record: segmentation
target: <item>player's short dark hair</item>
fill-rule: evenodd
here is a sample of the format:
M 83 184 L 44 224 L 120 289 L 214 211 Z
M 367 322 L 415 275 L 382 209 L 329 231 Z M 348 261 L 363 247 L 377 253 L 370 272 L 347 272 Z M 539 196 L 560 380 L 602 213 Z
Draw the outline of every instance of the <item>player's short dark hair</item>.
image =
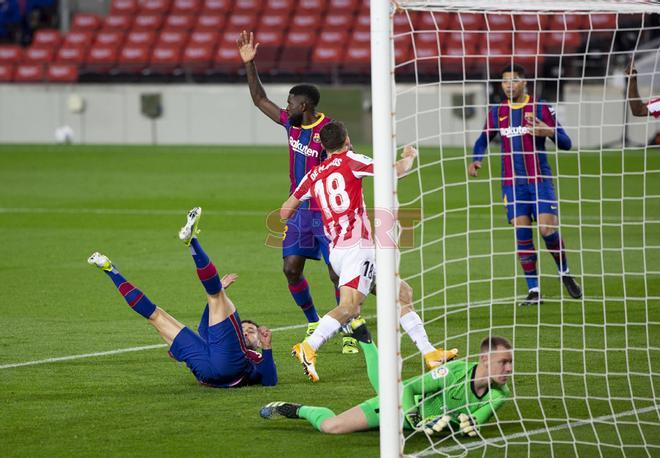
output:
M 333 152 L 341 149 L 347 137 L 347 131 L 343 123 L 336 121 L 332 121 L 324 126 L 320 131 L 320 140 L 326 151 Z
M 246 319 L 242 319 L 241 322 L 243 323 L 247 323 L 252 324 L 256 327 L 259 328 L 259 325 L 255 322 L 251 320 Z
M 289 94 L 296 96 L 303 96 L 307 99 L 308 103 L 315 107 L 319 104 L 320 100 L 320 93 L 319 89 L 315 86 L 310 84 L 301 84 L 294 86 L 290 89 Z
M 526 71 L 524 67 L 518 64 L 508 64 L 501 70 L 500 75 L 502 75 L 507 72 L 516 73 L 517 73 L 520 78 L 525 78 L 526 74 Z
M 510 341 L 504 337 L 496 336 L 491 336 L 489 337 L 485 337 L 481 342 L 480 347 L 480 351 L 482 354 L 497 350 L 500 346 L 508 350 L 512 350 L 512 345 Z

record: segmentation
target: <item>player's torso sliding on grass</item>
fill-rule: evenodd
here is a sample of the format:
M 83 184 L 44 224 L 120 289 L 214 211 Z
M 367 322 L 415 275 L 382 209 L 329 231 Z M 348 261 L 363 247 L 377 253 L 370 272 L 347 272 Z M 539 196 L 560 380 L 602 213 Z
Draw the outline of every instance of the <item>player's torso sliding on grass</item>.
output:
M 484 130 L 474 145 L 472 162 L 468 167 L 468 175 L 477 176 L 482 160 L 488 151 L 489 141 L 499 134 L 501 138 L 502 176 L 502 194 L 509 223 L 514 226 L 520 263 L 524 272 L 528 288 L 527 299 L 520 305 L 532 305 L 542 303 L 537 267 L 537 255 L 533 239 L 532 221 L 536 220 L 541 235 L 558 268 L 560 277 L 570 296 L 577 299 L 583 295 L 581 289 L 570 274 L 563 240 L 559 234 L 558 203 L 554 189 L 552 172 L 547 156 L 545 144 L 547 138 L 551 139 L 561 150 L 571 150 L 571 140 L 557 120 L 553 108 L 546 103 L 533 99 L 528 95 L 524 69 L 518 65 L 505 67 L 502 73 L 502 87 L 508 101 L 489 108 Z
M 89 264 L 97 266 L 108 275 L 131 308 L 146 319 L 154 327 L 169 346 L 169 353 L 173 358 L 186 364 L 200 383 L 213 387 L 226 388 L 257 384 L 272 386 L 277 384 L 277 373 L 271 349 L 271 331 L 248 320 L 242 322 L 233 303 L 224 291 L 236 278 L 235 274 L 226 275 L 221 280 L 215 266 L 203 250 L 197 237 L 197 228 L 202 208 L 196 207 L 188 213 L 186 224 L 179 233 L 179 237 L 189 248 L 196 267 L 197 274 L 205 289 L 207 297 L 207 304 L 203 312 L 198 328 L 199 335 L 179 322 L 161 308 L 152 303 L 146 295 L 127 280 L 104 254 L 93 253 L 88 260 Z
M 315 110 L 321 98 L 318 90 L 314 85 L 301 84 L 291 88 L 287 101 L 287 109 L 282 109 L 269 100 L 259 78 L 254 60 L 257 52 L 258 43 L 254 43 L 254 34 L 243 31 L 237 41 L 241 57 L 245 65 L 249 88 L 253 102 L 266 116 L 286 129 L 289 148 L 289 160 L 290 194 L 294 191 L 306 173 L 325 159 L 326 155 L 319 138 L 320 129 L 331 119 Z M 287 279 L 289 290 L 295 302 L 302 310 L 308 322 L 307 335 L 311 335 L 320 321 L 304 271 L 306 259 L 320 260 L 322 255 L 328 267 L 329 275 L 335 287 L 335 301 L 339 302 L 338 279 L 330 265 L 328 246 L 328 241 L 324 233 L 321 217 L 318 206 L 311 202 L 298 210 L 287 223 L 283 240 L 283 270 Z M 342 353 L 358 353 L 357 343 L 351 336 L 343 336 Z
M 508 398 L 509 390 L 506 384 L 512 372 L 512 346 L 506 338 L 493 336 L 485 338 L 481 343 L 479 361 L 470 363 L 464 360 L 451 361 L 423 375 L 410 378 L 403 382 L 402 405 L 405 420 L 404 428 L 425 431 L 428 435 L 450 430 L 470 436 L 476 436 L 480 425 L 486 423 Z M 375 428 L 379 427 L 379 398 L 376 396 L 338 415 L 328 408 L 303 405 L 285 402 L 272 402 L 261 408 L 260 415 L 266 419 L 284 418 L 305 419 L 321 432 L 332 434 L 342 434 Z M 364 322 L 356 321 L 352 323 L 357 326 L 353 335 L 357 338 L 365 356 L 368 379 L 378 395 L 378 353 Z
M 314 382 L 319 379 L 315 366 L 317 350 L 344 326 L 359 316 L 361 305 L 367 295 L 373 290 L 375 278 L 375 248 L 362 191 L 362 179 L 366 176 L 373 176 L 373 163 L 371 158 L 351 152 L 351 144 L 345 128 L 341 122 L 329 122 L 320 132 L 321 141 L 329 155 L 327 159 L 307 173 L 291 196 L 282 206 L 280 216 L 284 219 L 291 218 L 302 203 L 312 200 L 321 208 L 325 231 L 330 239 L 330 259 L 332 268 L 339 277 L 340 300 L 338 306 L 322 317 L 317 328 L 305 341 L 294 346 L 293 354 L 302 364 L 306 374 Z M 437 350 L 430 342 L 421 319 L 414 311 L 412 305 L 412 288 L 404 281 L 400 281 L 401 325 L 415 343 L 429 367 L 454 357 L 458 350 Z M 405 147 L 403 158 L 396 163 L 397 176 L 401 177 L 411 169 L 417 153 L 413 147 Z
M 651 116 L 655 118 L 660 118 L 660 97 L 653 98 L 646 102 L 642 101 L 639 93 L 637 79 L 637 71 L 632 60 L 624 72 L 628 78 L 628 89 L 627 93 L 630 109 L 634 116 L 642 117 Z

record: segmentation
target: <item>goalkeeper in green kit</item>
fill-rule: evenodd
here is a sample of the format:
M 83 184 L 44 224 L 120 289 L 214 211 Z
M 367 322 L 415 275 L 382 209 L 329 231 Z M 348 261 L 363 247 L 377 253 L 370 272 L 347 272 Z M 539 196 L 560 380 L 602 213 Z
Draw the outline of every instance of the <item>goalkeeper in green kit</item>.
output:
M 412 429 L 432 434 L 448 429 L 458 431 L 470 436 L 476 436 L 479 426 L 485 423 L 504 403 L 509 395 L 509 390 L 506 384 L 512 372 L 512 345 L 506 338 L 491 336 L 481 341 L 479 362 L 451 361 L 421 376 L 417 376 L 404 381 L 402 402 L 404 415 L 404 429 Z M 282 418 L 305 419 L 321 432 L 332 434 L 341 434 L 371 429 L 379 427 L 379 398 L 376 396 L 338 415 L 325 407 L 316 407 L 284 402 L 272 402 L 261 408 L 260 415 L 267 419 Z M 378 394 L 378 362 L 377 349 L 363 320 L 354 320 L 353 335 L 359 342 L 366 360 L 368 378 Z

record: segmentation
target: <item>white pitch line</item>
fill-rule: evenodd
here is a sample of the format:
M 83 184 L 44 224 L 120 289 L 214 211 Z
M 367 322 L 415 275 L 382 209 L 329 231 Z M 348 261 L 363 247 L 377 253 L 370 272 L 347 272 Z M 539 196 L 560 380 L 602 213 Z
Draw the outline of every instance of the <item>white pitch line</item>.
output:
M 583 426 L 615 419 L 622 417 L 641 414 L 659 410 L 660 406 L 657 405 L 644 408 L 631 410 L 611 415 L 601 416 L 590 419 L 580 420 L 570 423 L 547 428 L 541 428 L 530 431 L 517 433 L 497 438 L 468 443 L 437 449 L 431 448 L 410 456 L 419 456 L 436 455 L 439 453 L 449 453 L 462 450 L 465 451 L 517 439 L 545 433 Z
M 29 208 L 18 208 L 0 207 L 0 213 L 11 213 L 28 214 L 32 213 L 41 214 L 78 214 L 125 215 L 134 215 L 179 216 L 185 213 L 179 210 L 134 209 L 89 208 Z M 231 216 L 264 216 L 269 213 L 265 211 L 247 210 L 205 210 L 204 215 Z
M 91 353 L 48 358 L 45 359 L 0 365 L 0 370 L 5 369 L 43 364 L 87 358 L 112 355 L 159 348 L 163 348 L 167 344 L 155 344 L 145 346 L 131 347 L 120 349 Z M 479 306 L 489 304 L 500 304 L 516 299 L 512 298 L 502 298 L 500 299 L 475 301 L 468 304 L 464 303 L 454 304 L 446 306 L 448 310 L 470 306 Z M 306 327 L 305 323 L 297 325 L 292 325 L 275 328 L 271 331 L 276 332 L 302 328 Z M 424 311 L 432 311 L 444 308 L 443 306 L 432 306 L 424 308 Z M 584 297 L 584 301 L 595 300 L 603 300 L 601 296 Z M 376 318 L 376 315 L 365 316 L 366 320 Z

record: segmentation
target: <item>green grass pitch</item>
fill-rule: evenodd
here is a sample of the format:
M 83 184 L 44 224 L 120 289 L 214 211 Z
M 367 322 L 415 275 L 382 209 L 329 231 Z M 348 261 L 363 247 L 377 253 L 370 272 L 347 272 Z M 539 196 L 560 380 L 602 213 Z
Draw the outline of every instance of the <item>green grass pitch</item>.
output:
M 229 291 L 242 316 L 276 329 L 272 340 L 281 383 L 276 387 L 221 390 L 200 387 L 185 367 L 170 360 L 164 347 L 0 369 L 0 456 L 378 456 L 377 431 L 338 437 L 321 435 L 304 421 L 265 421 L 258 417 L 259 406 L 276 399 L 328 406 L 338 413 L 373 395 L 361 355 L 340 355 L 340 340 L 331 340 L 319 353 L 320 384 L 311 384 L 288 353 L 304 332 L 302 314 L 290 298 L 281 269 L 280 249 L 267 246 L 267 217 L 287 196 L 288 157 L 283 147 L 63 147 L 3 145 L 0 154 L 0 366 L 52 358 L 161 344 L 156 332 L 126 306 L 107 278 L 86 264 L 87 255 L 97 250 L 107 254 L 133 283 L 180 321 L 195 328 L 205 300 L 189 255 L 176 236 L 189 207 L 204 206 L 201 241 L 221 272 L 236 272 L 241 277 Z M 484 438 L 509 437 L 486 448 L 488 456 L 599 456 L 594 443 L 602 444 L 600 456 L 649 456 L 658 452 L 660 431 L 656 406 L 660 384 L 660 360 L 656 340 L 660 332 L 660 173 L 639 173 L 660 168 L 660 158 L 655 151 L 606 152 L 602 155 L 567 153 L 553 160 L 553 169 L 560 172 L 561 223 L 572 269 L 585 287 L 585 301 L 565 300 L 548 254 L 540 252 L 544 306 L 520 309 L 512 301 L 526 292 L 513 251 L 513 231 L 506 223 L 499 196 L 499 184 L 486 176 L 500 173 L 495 155 L 479 178 L 465 184 L 464 158 L 456 151 L 423 150 L 420 173 L 401 182 L 400 199 L 410 208 L 424 208 L 425 226 L 414 230 L 414 247 L 403 249 L 402 272 L 415 288 L 418 309 L 423 308 L 429 334 L 438 343 L 459 346 L 462 355 L 475 355 L 478 342 L 489 330 L 515 339 L 515 375 L 510 385 L 517 400 L 501 408 L 499 425 L 483 428 Z M 335 302 L 324 264 L 309 261 L 306 271 L 319 312 L 327 312 Z M 402 343 L 405 376 L 419 373 L 419 358 L 405 336 Z M 435 447 L 455 456 L 474 440 L 443 438 Z M 405 452 L 422 451 L 431 445 L 425 436 L 409 439 Z M 362 309 L 367 316 L 375 315 L 375 299 L 369 298 Z M 568 429 L 565 424 L 591 418 L 595 421 Z M 610 416 L 632 411 L 614 424 Z M 430 217 L 443 209 L 446 219 Z M 471 451 L 476 457 L 484 454 L 484 448 Z M 369 180 L 366 201 L 372 202 Z M 414 202 L 422 186 L 424 197 Z

